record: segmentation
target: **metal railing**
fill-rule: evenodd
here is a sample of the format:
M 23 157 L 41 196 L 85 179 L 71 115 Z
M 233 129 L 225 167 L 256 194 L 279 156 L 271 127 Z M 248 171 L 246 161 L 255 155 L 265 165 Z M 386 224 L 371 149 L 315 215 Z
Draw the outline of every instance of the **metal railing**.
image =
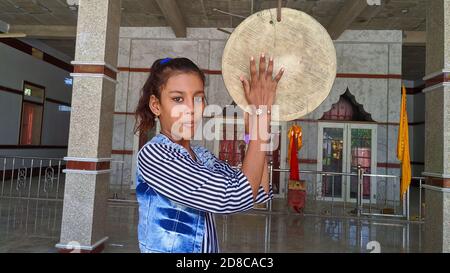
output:
M 62 212 L 62 202 L 55 202 L 55 200 L 32 198 L 34 199 L 8 198 L 0 198 L 0 218 L 1 220 L 0 231 L 2 239 L 12 238 L 18 236 L 23 236 L 42 239 L 47 239 L 55 240 L 59 239 L 61 226 Z
M 130 183 L 124 183 L 128 181 L 127 180 L 124 165 L 125 167 L 125 161 L 111 161 L 111 166 L 110 164 L 111 172 L 109 188 L 110 198 L 118 200 L 122 199 L 126 199 L 130 192 Z
M 306 170 L 300 170 L 299 172 L 306 184 L 306 197 L 305 206 L 303 211 L 305 215 L 318 215 L 359 217 L 363 216 L 370 217 L 387 217 L 405 220 L 414 220 L 423 221 L 423 215 L 422 206 L 423 196 L 422 184 L 425 178 L 421 177 L 414 177 L 411 179 L 419 181 L 419 188 L 416 194 L 418 200 L 411 199 L 411 186 L 402 200 L 400 198 L 400 177 L 395 175 L 389 175 L 364 173 L 364 169 L 358 166 L 355 172 L 350 173 Z M 287 173 L 291 171 L 287 169 L 273 168 L 271 161 L 268 167 L 270 182 L 271 184 L 274 172 Z M 273 212 L 272 202 L 269 202 L 266 210 Z M 412 205 L 417 216 L 411 218 L 411 209 Z M 287 183 L 287 180 L 280 183 Z
M 62 170 L 65 169 L 65 160 L 61 158 L 27 157 L 11 156 L 0 156 L 0 198 L 5 198 L 39 200 L 51 200 L 62 201 L 64 197 L 65 175 Z M 130 186 L 129 181 L 132 178 L 127 178 L 127 174 L 124 167 L 124 161 L 111 161 L 111 172 L 109 188 L 109 197 L 112 199 L 126 199 L 130 193 Z
M 56 200 L 62 200 L 64 193 L 64 187 L 62 170 L 65 165 L 63 159 L 53 158 L 14 157 L 6 156 L 0 157 L 1 170 L 0 177 L 1 181 L 0 190 L 0 197 L 23 199 Z
M 419 183 L 419 189 L 414 188 L 413 197 L 411 199 L 411 186 L 402 202 L 399 193 L 400 177 L 395 175 L 388 175 L 364 173 L 364 169 L 360 167 L 354 172 L 347 173 L 306 170 L 299 171 L 307 186 L 304 214 L 309 215 L 341 216 L 360 217 L 388 217 L 409 220 L 423 220 L 423 177 L 414 177 Z M 62 171 L 65 166 L 65 160 L 58 158 L 39 158 L 2 156 L 0 160 L 0 197 L 27 199 L 50 200 L 63 200 L 64 195 L 65 175 Z M 131 201 L 131 175 L 124 161 L 111 161 L 111 172 L 109 188 L 109 194 L 110 200 L 119 200 Z M 274 168 L 269 162 L 268 171 L 271 184 L 274 172 L 289 173 L 289 169 Z M 273 203 L 269 202 L 264 206 L 254 207 L 261 209 L 274 212 Z M 283 183 L 288 181 L 279 181 Z
M 216 219 L 221 248 L 233 252 L 238 245 L 228 243 L 238 241 L 244 238 L 253 241 L 251 249 L 245 251 L 270 253 L 280 251 L 280 244 L 272 244 L 272 241 L 282 242 L 289 240 L 300 245 L 299 251 L 314 252 L 330 252 L 331 244 L 324 243 L 318 244 L 309 244 L 311 237 L 320 238 L 321 242 L 331 238 L 335 242 L 339 242 L 339 248 L 335 248 L 333 252 L 358 252 L 367 253 L 371 251 L 370 243 L 380 243 L 380 252 L 417 252 L 422 250 L 420 232 L 422 225 L 418 225 L 417 229 L 410 229 L 415 224 L 407 221 L 397 222 L 386 220 L 365 220 L 357 221 L 340 217 L 332 218 L 321 218 L 307 217 L 310 219 L 301 219 L 301 217 L 277 217 L 272 213 L 256 213 L 246 212 L 245 219 L 232 215 L 217 215 Z M 248 227 L 241 224 L 251 217 L 251 223 Z M 304 236 L 302 231 L 306 226 L 308 230 L 308 236 Z M 292 248 L 282 248 L 282 252 L 292 251 Z M 256 228 L 262 232 L 250 232 Z M 272 229 L 275 225 L 276 230 Z M 415 237 L 417 233 L 419 238 Z

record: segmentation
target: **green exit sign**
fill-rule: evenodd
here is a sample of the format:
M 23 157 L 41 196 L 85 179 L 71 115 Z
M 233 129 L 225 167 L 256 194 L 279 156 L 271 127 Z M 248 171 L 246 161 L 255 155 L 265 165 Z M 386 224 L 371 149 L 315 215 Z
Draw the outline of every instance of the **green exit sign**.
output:
M 33 89 L 27 88 L 24 89 L 24 94 L 28 96 L 31 96 L 32 90 Z

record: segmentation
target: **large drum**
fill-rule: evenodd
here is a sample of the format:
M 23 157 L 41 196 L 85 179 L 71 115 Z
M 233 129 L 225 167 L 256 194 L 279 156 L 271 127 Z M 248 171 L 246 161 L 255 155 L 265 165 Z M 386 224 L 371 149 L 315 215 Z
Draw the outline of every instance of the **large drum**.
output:
M 282 8 L 281 12 L 282 16 L 280 22 L 277 21 L 276 9 L 263 10 L 248 17 L 236 28 L 230 36 L 225 47 L 222 58 L 222 71 L 225 84 L 228 91 L 236 103 L 246 111 L 250 111 L 245 98 L 240 75 L 246 75 L 250 79 L 249 60 L 252 55 L 258 60 L 258 56 L 263 52 L 268 56 L 274 57 L 274 72 L 278 72 L 281 66 L 285 66 L 285 72 L 278 86 L 276 99 L 274 105 L 279 105 L 279 116 L 274 115 L 272 119 L 283 121 L 293 120 L 301 117 L 313 111 L 325 100 L 331 90 L 336 74 L 336 53 L 333 42 L 325 28 L 313 18 L 302 11 L 286 8 Z

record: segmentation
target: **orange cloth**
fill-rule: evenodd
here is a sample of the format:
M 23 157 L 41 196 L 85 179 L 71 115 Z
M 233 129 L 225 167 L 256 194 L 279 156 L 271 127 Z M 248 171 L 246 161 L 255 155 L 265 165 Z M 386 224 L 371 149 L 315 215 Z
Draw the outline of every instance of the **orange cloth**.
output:
M 402 200 L 410 185 L 411 181 L 411 174 L 410 157 L 409 146 L 408 123 L 407 111 L 406 96 L 406 90 L 404 85 L 402 89 L 401 107 L 400 114 L 400 122 L 398 134 L 397 153 L 397 157 L 401 162 L 401 175 L 400 196 L 401 200 Z

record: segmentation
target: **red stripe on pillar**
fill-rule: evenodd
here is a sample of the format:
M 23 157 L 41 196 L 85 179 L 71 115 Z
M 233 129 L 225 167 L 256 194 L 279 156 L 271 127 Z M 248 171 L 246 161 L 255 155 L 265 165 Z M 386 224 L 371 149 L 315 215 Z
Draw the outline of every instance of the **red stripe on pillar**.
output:
M 106 170 L 110 168 L 110 162 L 108 161 L 100 162 L 96 162 L 76 161 L 68 161 L 66 165 L 67 169 L 76 170 L 87 170 L 91 171 L 102 170 Z
M 450 178 L 441 178 L 431 177 L 427 177 L 426 180 L 426 184 L 429 185 L 444 188 L 450 188 Z
M 116 80 L 117 77 L 116 72 L 113 71 L 107 67 L 103 65 L 92 65 L 78 64 L 74 66 L 74 72 L 77 73 L 86 73 L 99 74 L 103 74 L 115 80 Z
M 446 82 L 450 82 L 450 73 L 448 72 L 444 72 L 437 76 L 429 79 L 425 81 L 426 85 L 426 87 L 434 86 L 435 85 Z

